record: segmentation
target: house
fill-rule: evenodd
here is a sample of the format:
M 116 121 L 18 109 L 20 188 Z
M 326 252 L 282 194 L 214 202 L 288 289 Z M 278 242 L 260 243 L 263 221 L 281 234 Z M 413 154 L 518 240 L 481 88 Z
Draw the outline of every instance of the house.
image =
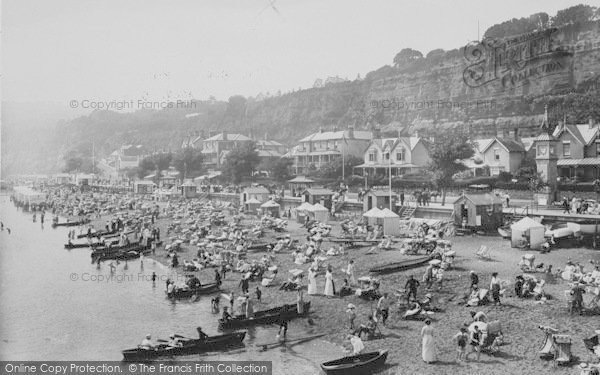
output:
M 372 176 L 380 175 L 388 176 L 391 170 L 392 176 L 399 176 L 416 169 L 427 167 L 431 160 L 429 154 L 428 141 L 419 137 L 399 137 L 395 138 L 382 138 L 374 139 L 370 142 L 363 155 L 364 163 L 354 167 L 355 171 L 360 171 L 361 175 Z
M 454 225 L 472 228 L 480 228 L 488 230 L 495 230 L 503 225 L 502 199 L 493 194 L 486 193 L 484 194 L 465 194 L 458 198 L 454 203 Z
M 156 188 L 156 184 L 154 182 L 145 180 L 134 181 L 134 193 L 137 194 L 152 194 Z
M 255 148 L 259 156 L 260 163 L 264 163 L 270 160 L 277 159 L 281 158 L 287 152 L 287 148 L 282 144 L 276 141 L 267 139 L 266 134 L 264 139 L 256 140 L 255 143 Z
M 394 207 L 397 197 L 396 193 L 388 189 L 384 190 L 376 189 L 370 189 L 365 195 L 363 199 L 363 212 L 367 212 L 373 208 L 377 208 L 381 209 L 386 208 L 390 209 L 390 198 L 392 203 L 391 207 Z
M 560 122 L 554 131 L 553 135 L 558 141 L 557 150 L 558 162 L 557 160 L 558 175 L 561 177 L 573 178 L 580 181 L 592 181 L 600 176 L 600 126 L 591 119 L 587 124 L 568 124 Z
M 200 148 L 204 158 L 204 165 L 208 168 L 220 168 L 224 162 L 227 153 L 236 148 L 252 142 L 250 138 L 242 134 L 230 133 L 224 131 L 206 139 L 197 138 L 189 145 L 194 148 Z
M 525 149 L 522 144 L 512 139 L 506 138 L 494 138 L 483 147 L 480 152 L 481 152 L 483 163 L 489 166 L 491 175 L 494 176 L 499 174 L 502 172 L 516 173 L 520 166 L 525 156 Z
M 196 197 L 197 193 L 197 185 L 190 181 L 186 181 L 177 188 L 181 191 L 181 195 L 185 198 L 192 198 Z
M 52 180 L 55 184 L 59 184 L 59 185 L 63 184 L 67 184 L 71 183 L 71 175 L 67 173 L 60 173 L 52 176 Z
M 78 174 L 76 177 L 76 184 L 80 186 L 86 186 L 91 185 L 92 181 L 95 179 L 95 175 L 91 174 Z
M 292 171 L 296 175 L 304 175 L 309 173 L 309 171 L 315 171 L 339 158 L 351 156 L 363 157 L 365 150 L 372 138 L 372 132 L 368 131 L 355 131 L 353 126 L 349 126 L 347 130 L 341 130 L 325 131 L 321 128 L 319 132 L 310 135 L 301 139 L 298 145 L 293 148 L 287 156 L 293 159 Z
M 292 192 L 292 196 L 293 196 L 297 195 L 295 193 L 306 189 L 312 187 L 315 181 L 304 176 L 296 176 L 296 177 L 290 180 L 288 180 L 289 187 Z
M 302 194 L 304 197 L 304 201 L 313 205 L 318 203 L 330 210 L 332 206 L 332 198 L 334 194 L 332 190 L 321 188 L 310 188 L 305 190 Z
M 257 201 L 261 203 L 268 201 L 271 195 L 268 189 L 262 186 L 255 186 L 251 187 L 246 187 L 240 195 L 240 202 L 242 206 L 249 200 Z

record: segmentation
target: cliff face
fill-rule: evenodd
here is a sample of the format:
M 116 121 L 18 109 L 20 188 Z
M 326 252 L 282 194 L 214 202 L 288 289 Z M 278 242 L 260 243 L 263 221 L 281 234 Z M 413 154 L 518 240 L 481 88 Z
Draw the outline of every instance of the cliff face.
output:
M 590 116 L 600 121 L 600 20 L 496 40 L 487 40 L 398 67 L 385 66 L 368 74 L 364 79 L 332 84 L 259 100 L 238 97 L 228 102 L 201 102 L 192 110 L 139 111 L 134 113 L 96 113 L 59 125 L 52 139 L 45 139 L 43 149 L 89 152 L 93 138 L 98 158 L 104 156 L 124 143 L 141 143 L 152 149 L 176 149 L 188 135 L 225 130 L 261 137 L 266 135 L 291 146 L 299 139 L 321 128 L 346 127 L 353 124 L 356 129 L 366 129 L 378 124 L 385 131 L 406 130 L 413 133 L 434 135 L 447 130 L 467 130 L 474 136 L 482 137 L 511 132 L 518 128 L 521 135 L 537 133 L 547 104 L 551 126 L 566 117 L 567 121 L 587 122 Z M 18 172 L 50 170 L 61 164 L 62 153 L 55 152 L 45 159 L 47 169 L 20 153 Z M 13 159 L 20 146 L 3 138 L 3 160 Z M 188 112 L 196 112 L 196 116 L 187 119 Z

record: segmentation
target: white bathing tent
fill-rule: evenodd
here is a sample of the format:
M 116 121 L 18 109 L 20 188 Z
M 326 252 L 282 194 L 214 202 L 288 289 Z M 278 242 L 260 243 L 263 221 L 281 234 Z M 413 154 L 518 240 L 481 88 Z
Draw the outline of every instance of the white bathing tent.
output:
M 307 207 L 307 211 L 311 217 L 315 220 L 323 223 L 328 221 L 329 215 L 329 210 L 325 207 L 319 203 L 317 203 L 308 208 Z
M 381 211 L 378 207 L 374 207 L 369 210 L 363 214 L 363 217 L 367 218 L 367 223 L 368 225 L 372 225 L 376 224 L 378 218 Z
M 528 241 L 531 249 L 537 250 L 541 249 L 542 245 L 545 241 L 544 234 L 545 236 L 545 227 L 540 223 L 528 217 L 524 217 L 524 218 L 511 225 L 511 247 L 518 247 L 524 239 Z
M 296 218 L 297 222 L 301 223 L 305 223 L 306 222 L 306 218 L 309 214 L 310 207 L 311 209 L 313 205 L 307 202 L 303 202 L 301 205 L 296 208 Z
M 382 225 L 384 231 L 384 235 L 398 235 L 400 232 L 400 217 L 395 213 L 387 208 L 382 209 L 377 215 L 377 223 Z

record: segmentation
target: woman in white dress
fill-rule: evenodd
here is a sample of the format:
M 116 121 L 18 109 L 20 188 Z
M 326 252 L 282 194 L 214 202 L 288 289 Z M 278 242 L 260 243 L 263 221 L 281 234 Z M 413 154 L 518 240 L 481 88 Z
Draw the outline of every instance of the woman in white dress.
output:
M 354 268 L 355 268 L 354 261 L 355 260 L 350 260 L 348 264 L 346 272 L 348 276 L 348 278 L 350 285 L 356 285 L 356 281 L 354 273 L 355 273 Z
M 421 331 L 422 341 L 422 360 L 429 364 L 436 361 L 435 354 L 436 349 L 435 348 L 435 343 L 433 335 L 433 329 L 431 326 L 431 320 L 427 319 L 424 326 Z
M 334 281 L 333 280 L 332 267 L 328 266 L 325 277 L 326 279 L 325 286 L 324 295 L 328 297 L 333 297 L 335 293 Z
M 308 271 L 308 289 L 307 293 L 310 295 L 314 295 L 318 294 L 317 289 L 316 270 L 312 267 L 310 267 Z

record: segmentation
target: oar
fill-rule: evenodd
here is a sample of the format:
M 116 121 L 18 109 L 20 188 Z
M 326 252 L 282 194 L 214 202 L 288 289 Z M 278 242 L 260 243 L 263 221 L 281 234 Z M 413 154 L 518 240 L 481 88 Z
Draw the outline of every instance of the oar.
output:
M 176 334 L 174 336 L 178 338 L 180 338 L 188 340 L 195 340 L 187 337 L 186 337 Z

